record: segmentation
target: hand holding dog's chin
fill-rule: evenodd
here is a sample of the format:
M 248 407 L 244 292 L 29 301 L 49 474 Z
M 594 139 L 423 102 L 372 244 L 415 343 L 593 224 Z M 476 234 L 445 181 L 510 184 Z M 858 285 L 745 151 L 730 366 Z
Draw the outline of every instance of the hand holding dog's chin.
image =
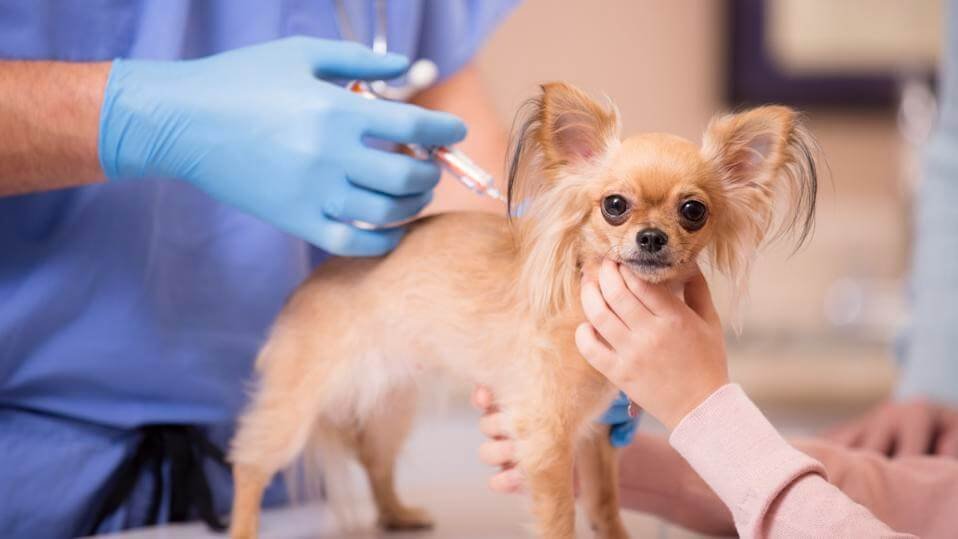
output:
M 713 305 L 706 281 L 698 271 L 686 282 L 684 290 L 685 301 L 671 293 L 666 283 L 652 284 L 642 280 L 630 269 L 606 260 L 599 270 L 597 278 L 585 277 L 582 284 L 582 305 L 587 321 L 578 327 L 575 336 L 578 349 L 589 363 L 629 396 L 640 407 L 658 419 L 671 430 L 687 415 L 719 388 L 728 383 L 727 364 L 721 323 Z

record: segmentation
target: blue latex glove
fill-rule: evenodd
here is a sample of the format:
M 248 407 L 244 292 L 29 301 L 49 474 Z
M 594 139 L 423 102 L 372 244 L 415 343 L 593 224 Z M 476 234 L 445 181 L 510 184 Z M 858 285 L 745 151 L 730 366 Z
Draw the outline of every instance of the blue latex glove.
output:
M 625 393 L 621 392 L 607 411 L 599 418 L 599 422 L 610 425 L 610 442 L 613 447 L 623 447 L 628 445 L 634 437 L 639 421 L 640 414 L 635 417 L 630 417 L 628 413 L 628 408 L 630 400 Z
M 294 37 L 189 61 L 114 60 L 100 117 L 99 158 L 108 179 L 163 177 L 184 179 L 216 198 L 259 217 L 330 252 L 344 256 L 380 255 L 395 247 L 403 230 L 365 231 L 340 221 L 360 221 L 384 225 L 416 215 L 430 200 L 441 173 L 435 163 L 366 146 L 363 138 L 431 146 L 455 143 L 464 137 L 467 129 L 457 117 L 405 104 L 365 99 L 323 79 L 392 79 L 408 68 L 408 60 L 396 54 L 378 55 L 356 43 Z

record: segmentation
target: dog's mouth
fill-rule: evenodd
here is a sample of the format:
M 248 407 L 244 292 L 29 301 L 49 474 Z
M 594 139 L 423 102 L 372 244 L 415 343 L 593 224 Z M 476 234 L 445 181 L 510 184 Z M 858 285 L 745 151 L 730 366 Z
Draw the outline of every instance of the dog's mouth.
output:
M 634 257 L 624 259 L 624 262 L 633 267 L 634 269 L 645 272 L 653 272 L 671 268 L 673 265 L 671 261 L 658 258 Z

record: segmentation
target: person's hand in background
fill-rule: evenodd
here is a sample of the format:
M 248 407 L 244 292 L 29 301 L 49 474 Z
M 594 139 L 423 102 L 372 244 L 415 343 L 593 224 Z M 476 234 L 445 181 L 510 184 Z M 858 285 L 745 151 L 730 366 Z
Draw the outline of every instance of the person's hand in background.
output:
M 367 100 L 323 79 L 391 79 L 404 73 L 409 62 L 399 55 L 379 55 L 355 43 L 297 37 L 240 49 L 197 60 L 175 62 L 115 60 L 109 76 L 100 118 L 99 159 L 108 179 L 166 177 L 186 180 L 218 199 L 257 216 L 328 251 L 343 255 L 380 255 L 394 247 L 403 233 L 401 229 L 369 231 L 345 223 L 356 220 L 380 226 L 414 216 L 429 202 L 441 172 L 434 163 L 369 147 L 366 139 L 431 146 L 455 143 L 465 137 L 466 127 L 454 116 L 401 103 Z
M 922 399 L 913 399 L 902 401 L 888 401 L 879 405 L 863 416 L 825 432 L 824 437 L 845 447 L 873 451 L 892 457 L 927 455 L 935 455 L 958 458 L 958 409 Z
M 673 295 L 666 284 L 651 284 L 640 279 L 628 268 L 606 259 L 599 270 L 597 279 L 584 276 L 581 296 L 583 308 L 587 320 L 577 328 L 575 336 L 578 349 L 588 361 L 643 409 L 672 429 L 692 410 L 718 389 L 729 382 L 723 331 L 704 278 L 699 272 L 686 283 L 684 293 L 685 301 Z

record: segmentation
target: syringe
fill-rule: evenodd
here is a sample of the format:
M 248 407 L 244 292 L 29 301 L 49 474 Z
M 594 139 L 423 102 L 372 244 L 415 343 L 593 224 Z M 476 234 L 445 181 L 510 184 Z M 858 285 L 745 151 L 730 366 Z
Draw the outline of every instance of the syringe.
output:
M 414 145 L 399 144 L 401 148 L 418 158 L 429 158 L 433 159 L 465 186 L 476 193 L 503 202 L 507 200 L 495 186 L 494 177 L 476 164 L 464 153 L 454 147 L 448 146 L 441 146 L 425 148 Z M 348 86 L 349 90 L 369 99 L 383 99 L 374 92 L 367 83 L 360 81 L 352 81 Z

